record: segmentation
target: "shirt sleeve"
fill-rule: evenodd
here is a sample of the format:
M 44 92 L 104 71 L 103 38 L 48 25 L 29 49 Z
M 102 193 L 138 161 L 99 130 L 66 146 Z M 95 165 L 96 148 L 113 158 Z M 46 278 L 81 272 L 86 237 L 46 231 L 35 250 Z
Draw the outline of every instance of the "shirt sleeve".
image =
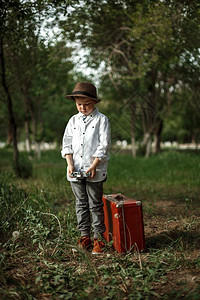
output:
M 64 159 L 66 154 L 73 154 L 72 145 L 72 128 L 71 121 L 70 119 L 65 129 L 64 136 L 63 134 L 62 146 L 61 155 Z
M 111 144 L 111 134 L 109 122 L 107 117 L 105 115 L 103 119 L 103 116 L 100 121 L 99 132 L 99 142 L 96 150 L 93 154 L 92 157 L 98 157 L 100 160 L 101 161 L 108 159 L 108 156 Z

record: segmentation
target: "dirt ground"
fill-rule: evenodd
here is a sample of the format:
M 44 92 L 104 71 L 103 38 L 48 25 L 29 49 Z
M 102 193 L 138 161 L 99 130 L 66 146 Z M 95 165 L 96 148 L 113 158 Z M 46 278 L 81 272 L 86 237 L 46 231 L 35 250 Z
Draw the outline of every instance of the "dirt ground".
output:
M 200 272 L 199 263 L 196 265 L 194 264 L 195 260 L 200 260 L 200 209 L 199 205 L 190 205 L 181 203 L 176 203 L 172 201 L 157 201 L 152 205 L 151 210 L 147 206 L 144 210 L 144 221 L 146 250 L 140 255 L 141 263 L 142 264 L 149 259 L 152 249 L 157 250 L 161 253 L 165 251 L 172 251 L 174 260 L 178 259 L 177 269 L 170 270 L 167 275 L 167 282 L 152 282 L 153 289 L 161 299 L 169 293 L 170 295 L 174 291 L 175 295 L 174 299 L 184 299 L 184 288 L 187 299 L 200 299 L 200 295 L 196 298 L 189 298 L 188 295 L 198 287 L 200 286 Z M 11 289 L 16 285 L 24 286 L 33 284 L 33 290 L 35 287 L 35 279 L 38 274 L 37 268 L 45 268 L 45 264 L 39 262 L 36 267 L 35 262 L 31 263 L 31 256 L 27 256 L 27 251 L 24 244 L 24 248 L 20 246 L 19 250 L 15 250 L 15 256 L 9 258 L 9 267 L 6 271 L 7 282 Z M 70 259 L 71 263 L 78 268 L 78 260 L 70 258 L 73 254 L 66 253 L 63 257 L 63 261 Z M 99 258 L 89 255 L 91 262 L 95 267 L 99 266 L 102 262 Z M 51 294 L 41 293 L 38 288 L 38 299 L 44 300 L 51 299 Z M 126 285 L 121 287 L 124 293 L 128 292 L 128 288 L 131 288 L 131 282 L 127 282 Z M 110 248 L 108 255 L 119 256 L 117 252 Z M 138 261 L 138 257 L 133 257 L 133 261 Z M 157 261 L 163 259 L 158 256 Z M 181 290 L 180 296 L 176 293 Z M 129 299 L 128 296 L 122 299 Z M 182 261 L 182 266 L 180 263 L 180 258 Z M 156 295 L 154 299 L 159 299 Z
M 168 292 L 166 291 L 179 290 L 180 286 L 185 286 L 187 294 L 191 291 L 200 286 L 200 267 L 191 267 L 191 263 L 200 258 L 200 208 L 197 204 L 189 207 L 185 204 L 180 203 L 176 204 L 172 201 L 157 201 L 154 205 L 152 215 L 150 218 L 148 213 L 144 214 L 145 235 L 148 254 L 148 248 L 163 249 L 172 245 L 175 254 L 178 258 L 182 256 L 183 261 L 183 265 L 178 267 L 175 271 L 170 271 L 168 274 L 168 283 L 163 286 L 159 284 L 154 284 L 155 291 L 161 296 Z M 181 299 L 183 299 L 185 295 L 181 294 Z M 194 299 L 200 299 L 200 293 L 198 298 Z M 144 252 L 144 260 L 146 254 Z

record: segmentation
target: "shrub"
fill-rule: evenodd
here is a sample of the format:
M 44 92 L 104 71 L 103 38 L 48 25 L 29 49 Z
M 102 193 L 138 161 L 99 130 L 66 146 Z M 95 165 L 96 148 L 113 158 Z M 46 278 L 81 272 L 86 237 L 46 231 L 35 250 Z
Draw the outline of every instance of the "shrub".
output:
M 19 158 L 19 177 L 24 178 L 28 178 L 32 176 L 33 171 L 33 167 L 31 162 L 28 156 L 24 153 L 20 153 Z M 16 173 L 16 169 L 14 165 L 14 169 Z

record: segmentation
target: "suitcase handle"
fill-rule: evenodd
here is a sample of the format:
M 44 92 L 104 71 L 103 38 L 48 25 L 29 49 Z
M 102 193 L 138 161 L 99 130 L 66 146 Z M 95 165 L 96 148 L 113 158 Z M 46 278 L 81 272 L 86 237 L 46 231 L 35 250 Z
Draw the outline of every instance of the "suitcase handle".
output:
M 117 199 L 115 200 L 120 201 L 124 199 L 123 195 L 119 194 L 115 196 L 114 199 Z

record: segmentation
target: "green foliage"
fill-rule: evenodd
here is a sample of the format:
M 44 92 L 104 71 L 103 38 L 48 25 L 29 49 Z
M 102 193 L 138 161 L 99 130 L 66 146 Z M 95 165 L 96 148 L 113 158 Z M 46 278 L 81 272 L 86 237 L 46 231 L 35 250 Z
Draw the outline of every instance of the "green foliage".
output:
M 198 85 L 199 71 L 199 43 L 195 36 L 199 36 L 199 4 L 197 0 L 191 2 L 167 1 L 128 1 L 80 1 L 67 1 L 40 1 L 40 6 L 36 3 L 6 1 L 2 2 L 1 27 L 1 33 L 4 43 L 4 51 L 6 70 L 6 77 L 13 103 L 14 115 L 19 131 L 21 140 L 29 139 L 32 143 L 41 141 L 50 142 L 55 141 L 60 144 L 65 126 L 71 115 L 75 113 L 76 109 L 73 103 L 65 99 L 66 91 L 72 91 L 76 80 L 88 80 L 83 74 L 75 72 L 73 57 L 81 53 L 79 45 L 87 51 L 83 59 L 78 60 L 79 67 L 82 61 L 96 72 L 99 65 L 103 65 L 98 76 L 88 76 L 93 82 L 98 77 L 97 84 L 103 100 L 99 108 L 110 116 L 115 139 L 126 140 L 130 143 L 133 132 L 137 141 L 141 141 L 145 131 L 155 135 L 157 131 L 157 125 L 160 121 L 164 122 L 163 140 L 194 141 L 199 142 L 199 89 Z M 5 95 L 1 92 L 1 140 L 6 140 L 7 136 L 8 122 L 6 106 L 3 104 Z M 136 111 L 136 119 L 134 125 L 131 119 L 130 106 L 134 103 Z M 53 37 L 48 37 L 48 30 L 55 33 Z M 72 41 L 73 48 L 65 42 Z M 127 109 L 122 110 L 125 104 Z
M 19 176 L 22 178 L 28 178 L 32 176 L 33 170 L 33 166 L 31 161 L 27 154 L 24 153 L 20 153 L 19 156 L 19 166 L 18 164 Z M 14 168 L 15 170 L 15 167 Z
M 181 143 L 195 142 L 198 143 L 200 138 L 199 131 L 200 126 L 198 113 L 199 111 L 199 103 L 197 100 L 199 93 L 198 88 L 196 91 L 190 89 L 184 88 L 182 92 L 178 91 L 174 93 L 174 103 L 165 119 L 164 124 L 163 137 L 163 141 L 169 140 L 170 141 L 177 141 Z M 184 98 L 187 98 L 187 101 L 184 101 Z
M 145 156 L 145 150 L 146 150 L 144 145 L 143 145 L 140 143 L 137 150 L 137 155 L 140 156 Z
M 40 1 L 40 5 L 34 2 L 31 5 L 26 2 L 19 1 L 15 3 L 12 1 L 6 2 L 2 1 L 1 26 L 2 47 L 4 48 L 4 57 L 6 69 L 6 80 L 13 103 L 14 117 L 20 133 L 20 139 L 24 141 L 28 139 L 31 143 L 45 141 L 56 141 L 60 143 L 63 131 L 68 118 L 67 114 L 71 114 L 72 106 L 68 105 L 64 97 L 68 89 L 71 90 L 74 83 L 73 76 L 69 73 L 73 68 L 73 64 L 70 60 L 72 49 L 66 46 L 66 41 L 47 41 L 41 34 L 45 21 L 46 27 L 48 23 L 47 19 L 54 17 L 56 2 L 50 0 L 46 6 L 45 1 Z M 7 117 L 8 112 L 2 104 L 0 119 L 2 122 L 1 140 L 6 141 L 9 126 L 8 121 L 11 119 Z M 5 101 L 4 97 L 4 93 L 1 93 L 0 102 Z
M 99 74 L 102 97 L 109 100 L 107 106 L 108 115 L 120 121 L 114 125 L 114 132 L 119 132 L 118 137 L 122 139 L 131 140 L 131 128 L 137 140 L 141 139 L 143 133 L 157 134 L 159 121 L 164 121 L 164 139 L 180 141 L 193 141 L 199 139 L 199 107 L 198 103 L 199 93 L 198 83 L 199 73 L 199 46 L 195 36 L 199 36 L 199 22 L 200 18 L 198 1 L 186 2 L 174 1 L 170 2 L 166 1 L 128 1 L 107 1 L 94 3 L 94 1 L 70 2 L 74 9 L 68 9 L 68 19 L 60 21 L 60 26 L 67 37 L 74 42 L 78 40 L 89 53 L 87 62 L 89 66 L 95 68 L 104 62 L 103 72 Z M 130 120 L 130 113 L 127 117 L 128 121 L 127 132 L 119 126 L 125 120 L 118 110 L 118 104 L 133 103 L 140 108 L 137 124 L 133 125 Z M 172 124 L 173 130 L 168 124 L 170 111 L 176 104 L 176 93 L 180 98 L 180 106 L 178 112 L 180 122 L 177 124 L 177 113 L 173 114 Z M 112 109 L 114 113 L 110 112 L 109 104 Z M 136 96 L 140 95 L 140 101 Z M 184 105 L 188 108 L 183 109 Z M 187 118 L 189 113 L 191 117 Z
M 1 224 L 0 226 L 7 229 L 8 230 L 10 230 L 10 227 L 13 228 L 14 224 L 18 222 L 21 217 L 23 218 L 24 216 L 24 211 L 22 208 L 21 214 L 14 214 L 15 210 L 17 211 L 20 206 L 24 202 L 26 201 L 26 194 L 23 190 L 19 189 L 18 189 L 13 185 L 11 186 L 5 183 L 6 182 L 1 182 L 0 187 L 0 197 L 1 203 L 0 201 L 1 209 Z M 10 215 L 11 217 L 14 213 L 12 221 L 10 223 Z

